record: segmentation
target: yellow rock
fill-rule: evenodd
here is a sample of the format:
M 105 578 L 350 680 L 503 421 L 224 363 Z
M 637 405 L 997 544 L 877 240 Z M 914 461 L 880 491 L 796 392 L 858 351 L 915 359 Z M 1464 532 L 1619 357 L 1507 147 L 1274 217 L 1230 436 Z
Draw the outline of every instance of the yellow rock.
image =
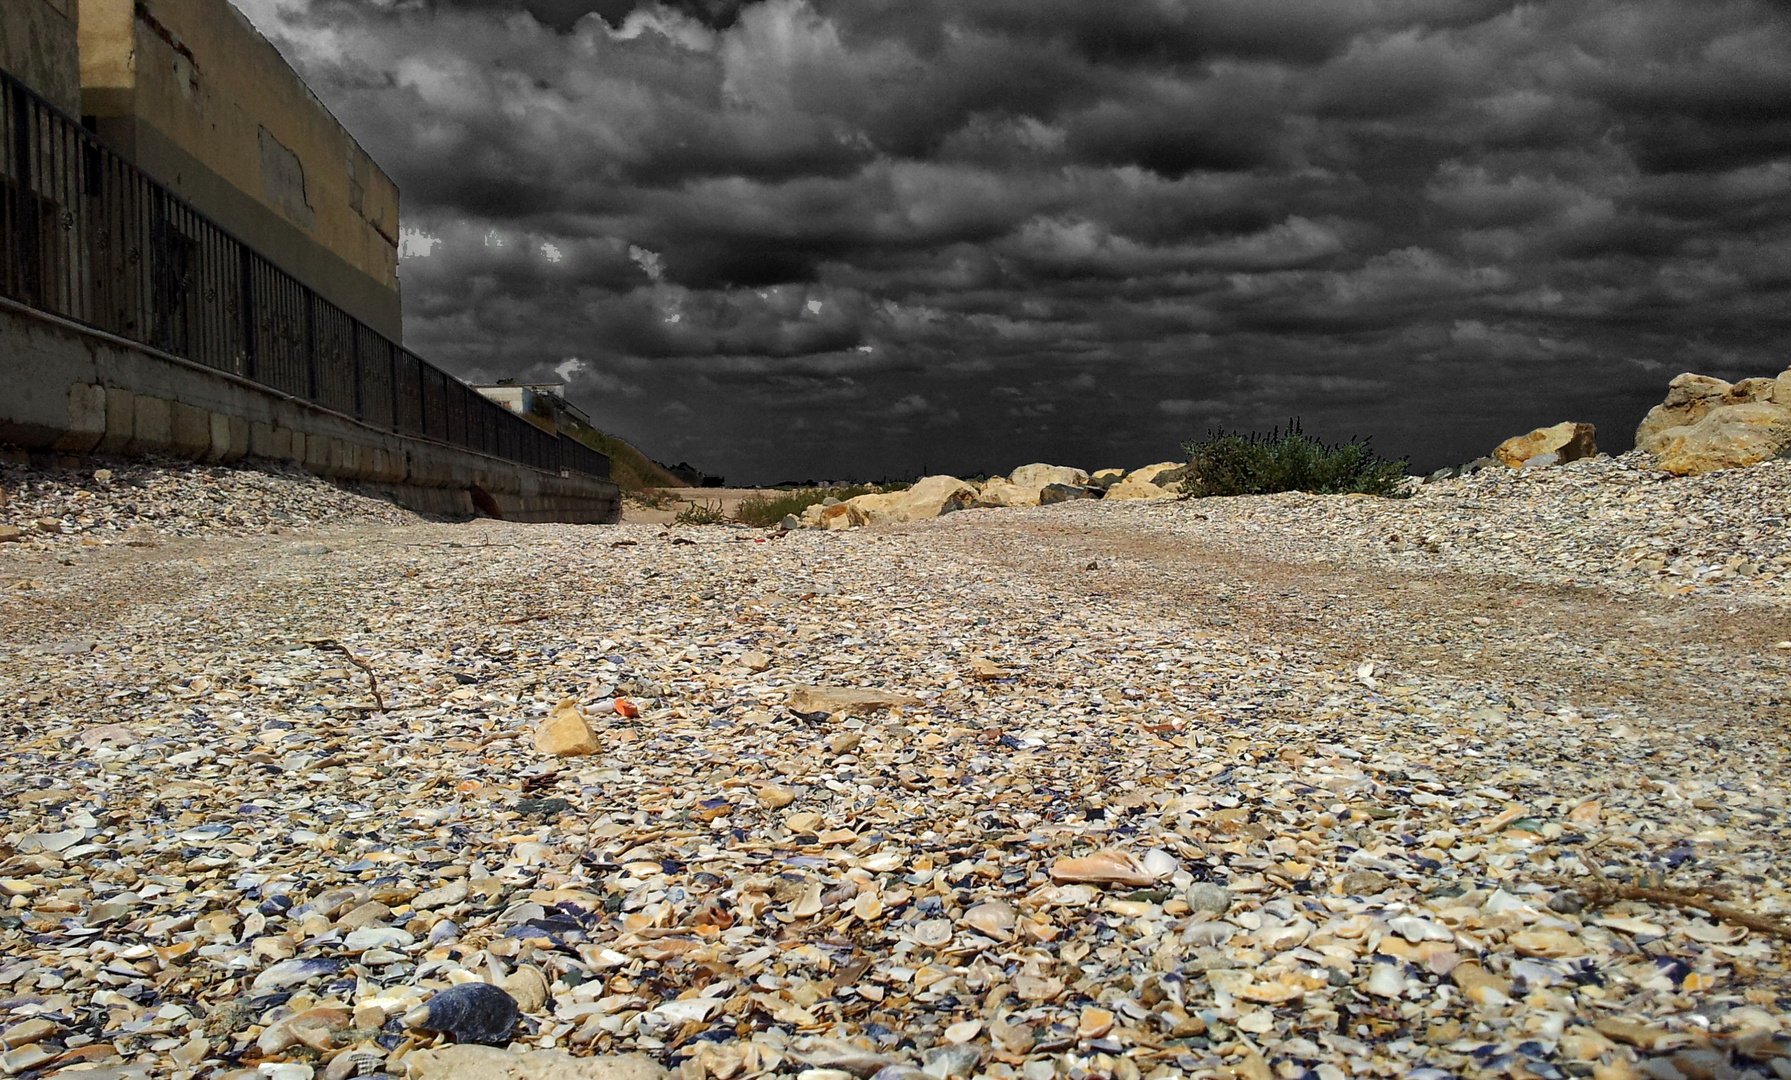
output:
M 1543 454 L 1556 454 L 1560 464 L 1597 454 L 1594 425 L 1584 423 L 1564 422 L 1545 428 L 1540 428 L 1523 435 L 1506 440 L 1493 450 L 1492 456 L 1510 468 L 1520 468 L 1530 459 Z
M 1450 977 L 1468 998 L 1478 1004 L 1489 1006 L 1503 1004 L 1509 1001 L 1511 986 L 1508 980 L 1486 971 L 1479 963 L 1465 962 L 1457 965 L 1450 973 Z
M 792 804 L 796 798 L 796 792 L 792 789 L 783 785 L 771 784 L 766 784 L 759 787 L 756 792 L 759 802 L 766 808 L 775 810 L 784 808 Z
M 595 754 L 600 750 L 596 738 L 574 700 L 569 698 L 561 701 L 554 711 L 537 726 L 533 736 L 533 745 L 537 751 L 559 757 L 580 756 Z
M 1544 958 L 1556 958 L 1581 955 L 1586 951 L 1583 943 L 1565 931 L 1553 928 L 1537 928 L 1512 935 L 1509 941 L 1522 955 Z
M 896 691 L 848 687 L 804 687 L 797 688 L 788 695 L 787 706 L 794 711 L 805 713 L 820 712 L 842 715 L 866 715 L 881 709 L 918 707 L 925 703 L 919 697 Z
M 1115 1015 L 1107 1010 L 1091 1006 L 1082 1009 L 1076 1032 L 1079 1038 L 1092 1039 L 1101 1037 L 1110 1031 L 1115 1021 Z

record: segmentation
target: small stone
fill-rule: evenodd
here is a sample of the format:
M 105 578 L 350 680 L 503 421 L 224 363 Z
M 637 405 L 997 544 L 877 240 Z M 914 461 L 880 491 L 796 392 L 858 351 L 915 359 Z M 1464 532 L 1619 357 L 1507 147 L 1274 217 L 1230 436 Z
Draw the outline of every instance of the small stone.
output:
M 859 747 L 862 742 L 862 736 L 857 733 L 842 733 L 832 737 L 829 741 L 829 750 L 835 757 L 851 753 Z
M 774 810 L 781 809 L 790 805 L 796 800 L 797 794 L 793 788 L 776 784 L 762 784 L 756 790 L 756 796 L 761 805 L 768 809 Z
M 894 691 L 845 687 L 801 686 L 791 692 L 787 700 L 787 707 L 793 711 L 806 714 L 820 712 L 842 716 L 867 715 L 883 709 L 916 708 L 924 704 L 923 700 L 912 695 Z
M 1232 905 L 1232 894 L 1224 887 L 1208 882 L 1197 882 L 1190 886 L 1185 895 L 1185 901 L 1194 912 L 1209 912 L 1215 915 L 1224 915 Z
M 771 666 L 772 660 L 766 653 L 755 651 L 749 651 L 739 656 L 739 665 L 753 672 L 763 672 Z
M 8 1049 L 13 1049 L 26 1044 L 39 1042 L 52 1037 L 60 1030 L 57 1024 L 41 1018 L 34 1018 L 26 1020 L 0 1032 L 0 1045 Z
M 1376 896 L 1392 887 L 1394 880 L 1382 872 L 1370 870 L 1356 870 L 1344 875 L 1340 882 L 1343 894 L 1355 896 Z
M 584 756 L 598 753 L 599 745 L 594 733 L 573 699 L 568 698 L 561 701 L 552 713 L 540 722 L 533 735 L 533 745 L 537 751 L 559 757 Z
M 985 657 L 974 657 L 971 662 L 971 672 L 973 677 L 980 680 L 994 680 L 1007 677 L 1009 673 L 1005 668 Z
M 526 1014 L 538 1013 L 550 999 L 550 987 L 544 974 L 536 967 L 525 965 L 517 968 L 502 980 L 500 985 L 516 1002 L 518 1010 Z
M 971 1019 L 952 1024 L 945 1029 L 944 1037 L 947 1042 L 954 1044 L 960 1044 L 968 1042 L 982 1032 L 983 1025 L 981 1020 Z
M 23 537 L 23 530 L 16 526 L 8 524 L 0 524 L 0 543 L 14 543 L 21 542 Z
M 352 930 L 383 923 L 392 917 L 392 910 L 386 905 L 377 901 L 368 901 L 352 909 L 337 920 L 336 925 L 339 929 Z
M 421 912 L 449 906 L 465 901 L 469 894 L 469 882 L 464 879 L 459 879 L 419 894 L 410 901 L 411 907 Z
M 786 514 L 780 523 L 779 528 L 784 531 L 795 531 L 800 529 L 804 526 L 802 520 L 793 514 Z
M 1509 981 L 1485 970 L 1479 963 L 1465 962 L 1456 966 L 1450 973 L 1450 977 L 1468 998 L 1478 1004 L 1489 1006 L 1501 1004 L 1510 1001 L 1511 985 Z
M 1116 1019 L 1115 1014 L 1106 1009 L 1090 1006 L 1082 1009 L 1078 1021 L 1076 1032 L 1077 1038 L 1088 1039 L 1095 1039 L 1106 1035 L 1112 1028 Z

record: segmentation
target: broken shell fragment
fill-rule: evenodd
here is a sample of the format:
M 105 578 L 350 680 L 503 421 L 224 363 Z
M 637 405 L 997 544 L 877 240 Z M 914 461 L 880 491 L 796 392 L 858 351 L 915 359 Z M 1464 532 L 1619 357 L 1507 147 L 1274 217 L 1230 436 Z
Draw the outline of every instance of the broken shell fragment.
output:
M 494 1044 L 507 1042 L 520 1014 L 516 1001 L 503 989 L 484 982 L 467 982 L 439 992 L 422 1005 L 407 1012 L 403 1018 L 404 1026 L 449 1034 L 456 1042 Z

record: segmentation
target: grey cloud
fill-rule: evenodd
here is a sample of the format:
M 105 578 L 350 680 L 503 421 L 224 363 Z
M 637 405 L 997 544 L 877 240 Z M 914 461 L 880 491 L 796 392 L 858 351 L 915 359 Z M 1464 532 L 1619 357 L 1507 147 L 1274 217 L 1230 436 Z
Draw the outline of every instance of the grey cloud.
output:
M 1467 458 L 1528 424 L 1588 418 L 1617 450 L 1668 372 L 1704 365 L 1725 375 L 1776 372 L 1791 349 L 1791 13 L 1780 3 L 1687 0 L 1227 0 L 1198 4 L 1064 0 L 694 0 L 670 4 L 624 0 L 243 0 L 246 8 L 402 186 L 405 225 L 440 242 L 402 262 L 408 343 L 461 373 L 543 375 L 578 357 L 571 388 L 601 421 L 653 451 L 741 478 L 1007 466 L 1038 458 L 1107 464 L 1161 460 L 1201 425 L 1268 426 L 1299 413 L 1324 438 L 1380 431 L 1382 449 L 1434 464 Z

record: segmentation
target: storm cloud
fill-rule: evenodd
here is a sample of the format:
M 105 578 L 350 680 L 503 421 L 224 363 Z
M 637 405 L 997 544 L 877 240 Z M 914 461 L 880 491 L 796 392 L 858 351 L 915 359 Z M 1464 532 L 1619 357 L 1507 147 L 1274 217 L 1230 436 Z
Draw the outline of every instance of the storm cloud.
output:
M 1036 458 L 1094 466 L 1160 461 L 1209 427 L 1266 428 L 1294 416 L 1328 438 L 1373 433 L 1378 449 L 1427 466 L 1471 458 L 1509 434 L 1569 418 L 1598 423 L 1602 447 L 1619 450 L 1673 373 L 1776 374 L 1791 357 L 1791 9 L 1767 2 L 1415 0 L 683 0 L 237 0 L 402 187 L 406 344 L 465 377 L 570 378 L 572 393 L 601 423 L 665 460 L 687 459 L 740 480 L 1005 470 Z

